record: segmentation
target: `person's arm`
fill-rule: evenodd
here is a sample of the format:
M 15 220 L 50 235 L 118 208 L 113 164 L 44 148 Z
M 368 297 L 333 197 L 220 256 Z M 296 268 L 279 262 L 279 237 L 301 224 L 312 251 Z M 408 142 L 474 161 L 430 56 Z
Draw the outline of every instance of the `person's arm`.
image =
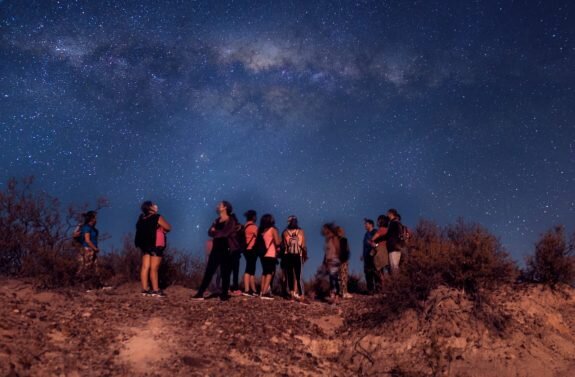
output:
M 93 251 L 98 252 L 99 250 L 92 242 L 90 238 L 90 233 L 88 232 L 84 232 L 84 240 L 86 243 Z
M 306 240 L 304 231 L 301 228 L 300 230 L 301 242 L 301 246 L 304 250 L 305 249 L 307 248 L 306 244 Z
M 208 233 L 209 237 L 215 237 L 216 231 L 216 221 L 214 221 L 210 227 Z
M 371 239 L 372 243 L 376 243 L 376 240 L 380 238 L 380 237 L 384 237 L 387 233 L 388 232 L 388 228 L 379 228 Z
M 234 219 L 230 217 L 225 223 L 223 228 L 220 230 L 215 229 L 215 227 L 212 227 L 214 230 L 213 234 L 211 234 L 212 237 L 217 238 L 226 238 L 233 234 L 236 230 L 236 226 L 237 222 L 233 220 Z
M 279 236 L 279 234 L 276 228 L 272 228 L 272 233 L 274 242 L 277 247 L 279 247 L 281 244 L 281 240 Z
M 171 230 L 171 226 L 161 215 L 158 220 L 158 225 L 166 232 L 170 232 Z

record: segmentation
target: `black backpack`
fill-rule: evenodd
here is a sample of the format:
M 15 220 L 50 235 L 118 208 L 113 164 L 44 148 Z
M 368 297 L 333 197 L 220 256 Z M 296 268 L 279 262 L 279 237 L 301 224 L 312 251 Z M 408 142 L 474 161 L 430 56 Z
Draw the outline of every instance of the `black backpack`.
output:
M 260 257 L 264 257 L 268 250 L 268 248 L 266 244 L 265 243 L 263 236 L 259 231 L 255 242 L 253 249 L 256 253 L 256 255 Z
M 234 233 L 228 239 L 230 251 L 236 253 L 242 252 L 246 250 L 247 243 L 246 242 L 245 230 L 244 225 L 238 224 Z

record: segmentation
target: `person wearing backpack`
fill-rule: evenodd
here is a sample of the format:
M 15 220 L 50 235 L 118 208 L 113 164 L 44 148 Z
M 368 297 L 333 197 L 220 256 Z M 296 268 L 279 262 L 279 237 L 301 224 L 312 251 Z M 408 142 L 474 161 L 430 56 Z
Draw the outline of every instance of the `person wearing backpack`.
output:
M 241 257 L 245 250 L 246 246 L 245 230 L 242 224 L 238 221 L 236 216 L 232 213 L 233 220 L 236 224 L 235 232 L 231 235 L 229 240 L 230 250 L 231 274 L 231 286 L 230 290 L 232 295 L 237 296 L 243 295 L 239 287 L 239 273 Z
M 298 225 L 298 221 L 297 217 L 292 215 L 288 217 L 288 223 L 287 227 L 282 234 L 282 240 L 284 252 L 283 258 L 288 294 L 291 299 L 298 301 L 302 299 L 303 291 L 301 281 L 302 266 L 306 255 L 306 246 L 305 233 Z
M 244 277 L 244 291 L 242 295 L 252 297 L 256 296 L 256 284 L 255 280 L 256 266 L 258 255 L 255 247 L 258 234 L 258 228 L 256 224 L 257 218 L 257 214 L 255 210 L 248 210 L 244 215 L 246 219 L 246 222 L 243 228 L 245 233 L 246 247 L 244 254 L 246 262 Z
M 205 291 L 206 291 L 218 267 L 221 269 L 222 283 L 222 290 L 220 296 L 221 301 L 226 301 L 230 298 L 229 294 L 231 265 L 231 254 L 229 240 L 231 236 L 237 232 L 237 222 L 233 213 L 233 208 L 231 204 L 225 200 L 217 204 L 216 210 L 218 214 L 218 218 L 213 222 L 209 229 L 208 234 L 213 240 L 212 250 L 210 253 L 202 282 L 197 292 L 192 298 L 195 300 L 203 300 Z
M 337 226 L 337 234 L 340 244 L 340 261 L 341 263 L 339 271 L 339 281 L 341 293 L 341 297 L 345 299 L 351 298 L 353 296 L 348 293 L 349 264 L 350 255 L 350 251 L 348 239 L 345 236 L 345 231 L 341 226 Z
M 275 220 L 271 214 L 266 214 L 261 217 L 258 233 L 259 243 L 256 239 L 256 244 L 260 250 L 258 251 L 261 256 L 261 262 L 263 271 L 262 276 L 260 299 L 273 299 L 271 284 L 275 273 L 279 248 L 281 241 L 276 227 L 275 226 Z
M 136 225 L 135 246 L 141 250 L 142 255 L 141 262 L 140 277 L 142 289 L 143 296 L 163 297 L 166 295 L 159 289 L 159 282 L 158 273 L 166 245 L 166 233 L 171 230 L 171 225 L 158 212 L 158 206 L 151 201 L 144 201 L 141 206 L 141 213 L 138 218 Z
M 386 244 L 389 255 L 390 272 L 395 275 L 399 270 L 399 265 L 402 251 L 405 246 L 406 237 L 405 236 L 406 228 L 401 223 L 401 217 L 397 211 L 398 210 L 392 208 L 388 210 L 387 215 L 389 219 L 389 226 L 385 236 Z
M 76 275 L 81 279 L 88 289 L 98 288 L 102 286 L 99 275 L 99 269 L 97 257 L 99 252 L 98 243 L 99 230 L 95 227 L 97 222 L 97 211 L 89 211 L 81 216 L 83 216 L 83 224 L 74 236 L 75 239 L 80 242 L 79 267 Z

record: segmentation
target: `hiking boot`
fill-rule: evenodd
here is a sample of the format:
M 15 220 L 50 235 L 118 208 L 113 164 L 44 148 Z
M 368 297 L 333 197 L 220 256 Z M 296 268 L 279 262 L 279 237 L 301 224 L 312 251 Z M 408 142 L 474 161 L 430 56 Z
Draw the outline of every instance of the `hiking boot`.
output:
M 261 299 L 268 300 L 274 300 L 274 298 L 271 292 L 269 292 L 265 294 L 261 294 L 260 297 Z
M 152 290 L 150 289 L 146 289 L 148 290 L 142 290 L 141 292 L 142 296 L 149 297 L 147 296 L 151 296 Z
M 204 299 L 203 292 L 197 292 L 191 299 L 195 301 L 203 301 Z
M 165 293 L 161 290 L 156 290 L 158 291 L 152 291 L 150 292 L 150 296 L 155 297 L 162 297 L 160 298 L 166 297 Z

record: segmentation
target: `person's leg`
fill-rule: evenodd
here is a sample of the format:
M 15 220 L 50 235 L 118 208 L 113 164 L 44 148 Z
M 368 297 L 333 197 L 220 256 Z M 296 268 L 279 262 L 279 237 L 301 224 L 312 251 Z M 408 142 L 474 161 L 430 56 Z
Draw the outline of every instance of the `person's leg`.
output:
M 230 258 L 230 272 L 232 276 L 231 277 L 231 291 L 235 291 L 239 290 L 239 270 L 240 260 L 241 254 L 237 253 L 231 253 Z
M 301 262 L 301 257 L 298 255 L 294 255 L 293 266 L 295 283 L 294 281 L 293 291 L 302 296 L 303 292 L 301 285 L 301 271 L 302 267 Z
M 250 290 L 255 294 L 257 291 L 256 287 L 256 283 L 255 274 L 249 277 Z
M 143 254 L 141 260 L 141 264 L 140 277 L 142 289 L 143 291 L 147 291 L 150 289 L 149 282 L 150 260 L 150 255 L 146 254 Z
M 348 262 L 345 262 L 340 265 L 339 274 L 339 284 L 342 296 L 343 296 L 347 295 L 348 271 Z
M 293 296 L 293 289 L 295 281 L 294 280 L 294 275 L 292 259 L 292 255 L 287 255 L 287 254 L 283 256 L 282 264 L 283 266 L 282 273 L 285 281 L 284 285 L 286 290 L 285 294 L 289 296 Z
M 401 252 L 397 251 L 394 251 L 389 253 L 390 265 L 390 270 L 391 274 L 396 274 L 399 270 L 399 264 L 401 256 Z
M 152 286 L 153 291 L 159 291 L 159 282 L 158 273 L 162 258 L 163 257 L 155 256 L 151 256 L 150 259 L 150 278 Z
M 198 296 L 202 295 L 206 290 L 211 282 L 212 278 L 219 266 L 220 260 L 217 250 L 212 250 L 209 255 L 208 261 L 206 267 L 202 281 L 197 294 Z
M 230 283 L 230 279 L 231 271 L 233 263 L 232 256 L 228 250 L 223 250 L 221 260 L 220 267 L 222 278 L 222 289 L 220 297 L 227 297 L 229 294 Z

